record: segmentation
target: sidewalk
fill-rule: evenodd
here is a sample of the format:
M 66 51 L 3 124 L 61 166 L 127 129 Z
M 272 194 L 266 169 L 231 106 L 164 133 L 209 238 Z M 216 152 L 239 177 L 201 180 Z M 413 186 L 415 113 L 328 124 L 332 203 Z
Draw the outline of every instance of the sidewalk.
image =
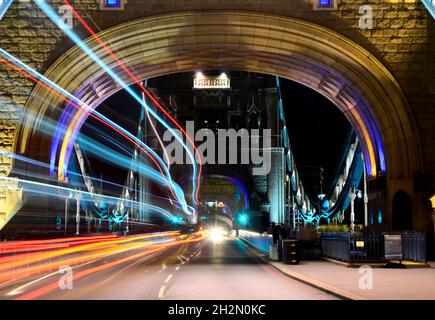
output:
M 408 299 L 427 299 L 431 300 L 435 299 L 435 262 L 429 263 L 432 268 L 398 269 L 373 268 L 373 289 L 359 289 L 359 283 L 364 274 L 360 273 L 358 268 L 349 268 L 345 266 L 326 261 L 303 261 L 298 265 L 286 265 L 280 262 L 268 261 L 272 266 L 291 277 L 321 289 L 332 293 L 342 298 L 356 300 L 379 300 L 392 299 L 397 300 Z

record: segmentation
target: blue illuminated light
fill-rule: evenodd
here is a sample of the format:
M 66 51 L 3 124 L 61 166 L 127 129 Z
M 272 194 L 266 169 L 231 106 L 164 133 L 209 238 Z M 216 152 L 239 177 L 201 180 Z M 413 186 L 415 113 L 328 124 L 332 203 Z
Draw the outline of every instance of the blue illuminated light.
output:
M 121 0 L 105 0 L 104 5 L 106 7 L 117 7 L 117 8 L 121 7 Z
M 332 5 L 332 1 L 334 0 L 319 0 L 319 6 L 322 7 L 331 7 Z
M 241 214 L 240 214 L 238 218 L 238 220 L 239 224 L 244 225 L 246 225 L 248 222 L 248 218 L 247 214 L 243 214 L 245 213 Z
M 183 221 L 183 219 L 181 217 L 177 216 L 174 215 L 173 217 L 172 215 L 171 219 L 172 223 L 177 224 L 182 223 Z
M 378 215 L 378 219 L 377 217 L 378 221 L 378 224 L 382 224 L 383 220 L 382 210 L 380 209 L 379 208 Z

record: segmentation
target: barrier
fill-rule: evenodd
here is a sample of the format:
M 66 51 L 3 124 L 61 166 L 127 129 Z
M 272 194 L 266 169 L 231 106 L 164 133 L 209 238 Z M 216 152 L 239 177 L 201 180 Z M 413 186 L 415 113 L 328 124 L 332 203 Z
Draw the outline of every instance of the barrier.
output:
M 262 234 L 245 230 L 239 230 L 239 238 L 245 241 L 254 247 L 258 250 L 267 255 L 269 255 L 269 248 L 273 243 L 273 239 L 272 235 L 265 233 Z
M 321 238 L 323 256 L 336 260 L 346 262 L 366 263 L 375 262 L 385 262 L 385 251 L 384 234 L 358 234 L 352 235 L 349 233 L 322 233 Z M 402 235 L 402 252 L 403 256 L 402 260 L 408 261 L 423 262 L 427 262 L 426 249 L 426 237 L 424 233 L 414 232 L 404 232 L 402 233 L 393 233 Z

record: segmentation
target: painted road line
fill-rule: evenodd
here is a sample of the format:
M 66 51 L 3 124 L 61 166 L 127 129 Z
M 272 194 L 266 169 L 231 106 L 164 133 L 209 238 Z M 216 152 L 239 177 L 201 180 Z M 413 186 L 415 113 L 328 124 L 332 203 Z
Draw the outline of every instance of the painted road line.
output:
M 170 281 L 173 276 L 171 273 L 166 279 L 164 282 L 167 283 Z
M 163 298 L 165 290 L 165 286 L 162 286 L 159 291 L 158 296 L 158 298 L 161 298 L 159 299 Z

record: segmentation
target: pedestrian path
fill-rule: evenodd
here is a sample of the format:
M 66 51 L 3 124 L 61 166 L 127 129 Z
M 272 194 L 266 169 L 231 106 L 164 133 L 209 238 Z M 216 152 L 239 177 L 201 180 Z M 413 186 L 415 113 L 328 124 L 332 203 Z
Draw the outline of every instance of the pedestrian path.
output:
M 430 268 L 395 269 L 377 268 L 364 269 L 358 268 L 351 268 L 327 261 L 304 261 L 297 265 L 286 265 L 280 262 L 270 261 L 269 263 L 282 272 L 293 278 L 330 292 L 342 298 L 357 300 L 362 300 L 367 299 L 371 300 L 402 299 L 414 299 L 435 300 L 435 262 L 429 263 Z

